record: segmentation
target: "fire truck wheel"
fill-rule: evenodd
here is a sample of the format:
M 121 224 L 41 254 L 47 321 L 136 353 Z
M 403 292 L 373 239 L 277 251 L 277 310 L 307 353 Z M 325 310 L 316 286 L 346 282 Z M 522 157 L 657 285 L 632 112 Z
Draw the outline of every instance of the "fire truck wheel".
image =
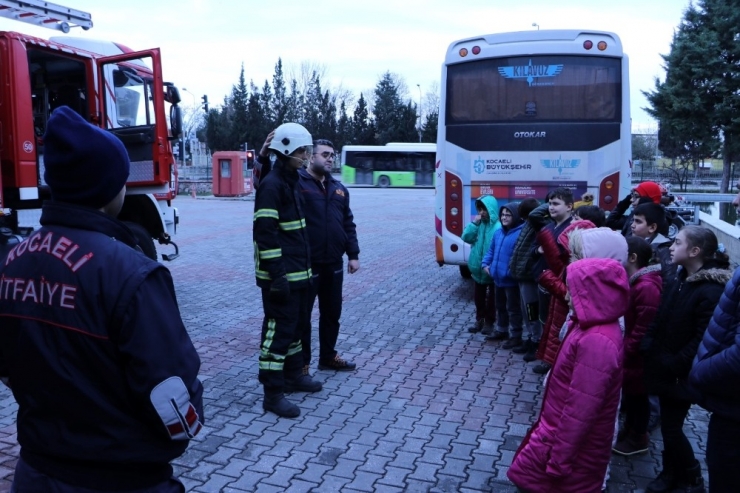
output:
M 145 255 L 153 260 L 158 261 L 158 256 L 157 251 L 153 239 L 149 233 L 144 227 L 137 223 L 126 221 L 124 222 L 134 235 L 141 249 Z

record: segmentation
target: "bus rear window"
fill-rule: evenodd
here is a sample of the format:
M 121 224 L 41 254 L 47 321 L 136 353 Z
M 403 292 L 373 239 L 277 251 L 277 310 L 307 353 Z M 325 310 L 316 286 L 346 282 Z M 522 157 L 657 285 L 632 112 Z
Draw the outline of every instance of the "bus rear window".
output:
M 451 65 L 447 68 L 446 124 L 489 123 L 504 123 L 534 121 L 543 122 L 619 122 L 621 118 L 621 60 L 617 58 L 570 56 L 534 56 L 487 59 Z

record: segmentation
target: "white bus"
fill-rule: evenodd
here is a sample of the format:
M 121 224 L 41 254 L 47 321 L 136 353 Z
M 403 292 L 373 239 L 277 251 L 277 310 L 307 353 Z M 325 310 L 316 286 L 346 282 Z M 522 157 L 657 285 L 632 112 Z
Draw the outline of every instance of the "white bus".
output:
M 342 181 L 347 184 L 371 185 L 381 187 L 395 187 L 434 186 L 434 180 L 436 144 L 430 143 L 389 143 L 384 146 L 373 146 L 347 145 L 343 147 L 341 157 Z
M 448 49 L 442 71 L 437 156 L 435 221 L 436 235 L 436 258 L 439 264 L 458 264 L 464 274 L 470 247 L 461 241 L 462 230 L 476 214 L 475 200 L 482 195 L 494 195 L 500 205 L 530 197 L 543 201 L 550 190 L 561 186 L 571 188 L 576 201 L 587 191 L 595 195 L 595 203 L 609 211 L 630 190 L 631 160 L 628 60 L 616 33 L 570 30 L 538 30 L 480 36 L 453 42 Z

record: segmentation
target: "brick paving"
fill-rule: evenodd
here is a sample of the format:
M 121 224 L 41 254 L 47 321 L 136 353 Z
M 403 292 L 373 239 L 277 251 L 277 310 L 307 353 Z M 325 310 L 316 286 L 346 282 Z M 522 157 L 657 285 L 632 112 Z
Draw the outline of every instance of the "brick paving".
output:
M 176 238 L 183 256 L 170 264 L 183 317 L 202 359 L 201 375 L 205 388 L 206 426 L 182 457 L 174 461 L 176 472 L 191 492 L 515 492 L 505 476 L 516 448 L 539 411 L 543 382 L 521 358 L 466 331 L 473 320 L 472 283 L 461 278 L 455 266 L 438 267 L 434 259 L 434 190 L 383 190 L 358 188 L 351 191 L 361 249 L 361 271 L 345 277 L 344 306 L 338 351 L 359 365 L 355 373 L 315 371 L 316 353 L 312 372 L 325 386 L 321 393 L 288 395 L 303 411 L 298 419 L 290 420 L 263 413 L 257 374 L 257 356 L 262 315 L 259 292 L 253 281 L 252 200 L 193 199 L 184 195 L 177 200 L 182 223 Z M 659 432 L 655 432 L 649 454 L 630 459 L 613 456 L 608 492 L 642 491 L 658 470 Z M 0 492 L 9 490 L 19 450 L 15 430 L 16 405 L 8 389 L 0 388 Z M 685 428 L 703 465 L 708 418 L 704 410 L 693 408 Z

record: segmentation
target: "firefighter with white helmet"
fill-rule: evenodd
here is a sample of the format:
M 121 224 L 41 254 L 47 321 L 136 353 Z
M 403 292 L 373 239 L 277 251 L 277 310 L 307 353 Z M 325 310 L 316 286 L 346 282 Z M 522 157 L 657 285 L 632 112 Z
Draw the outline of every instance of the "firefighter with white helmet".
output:
M 264 389 L 263 408 L 280 416 L 293 418 L 300 415 L 300 409 L 284 397 L 285 392 L 316 392 L 322 389 L 321 383 L 313 380 L 304 369 L 300 329 L 302 320 L 310 318 L 311 300 L 309 286 L 311 281 L 310 254 L 308 238 L 298 185 L 298 170 L 308 162 L 312 153 L 312 137 L 304 127 L 295 123 L 284 123 L 270 134 L 260 152 L 261 164 L 269 155 L 270 171 L 266 174 L 263 166 L 256 194 L 253 231 L 256 281 L 261 290 L 265 318 L 262 325 L 261 348 L 259 359 L 259 380 Z

